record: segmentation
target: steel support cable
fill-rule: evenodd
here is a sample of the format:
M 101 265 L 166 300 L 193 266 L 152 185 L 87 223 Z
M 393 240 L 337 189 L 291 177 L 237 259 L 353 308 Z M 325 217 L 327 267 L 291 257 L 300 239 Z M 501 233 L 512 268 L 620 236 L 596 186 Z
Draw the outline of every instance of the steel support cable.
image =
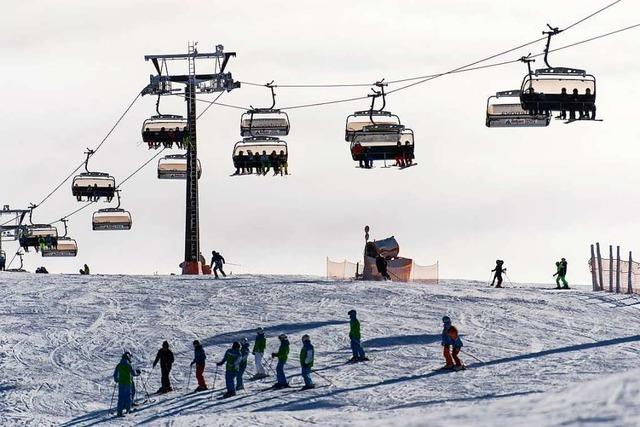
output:
M 138 93 L 122 114 L 97 146 L 93 149 L 93 153 L 88 157 L 91 157 L 105 144 L 107 140 L 113 132 L 133 106 L 137 100 L 141 97 L 141 93 Z M 72 177 L 76 174 L 78 170 L 82 168 L 86 161 L 83 161 L 80 165 L 75 168 L 72 172 L 49 193 L 36 205 L 36 208 L 43 204 L 46 201 L 54 194 Z
M 341 84 L 285 84 L 275 85 L 272 87 L 279 88 L 328 88 L 351 87 L 369 87 L 374 85 L 370 83 Z M 470 64 L 472 66 L 492 59 L 547 39 L 547 35 L 496 54 Z M 621 2 L 623 0 L 616 0 L 611 3 L 564 28 L 562 31 L 566 31 L 582 23 Z M 387 84 L 394 84 L 417 80 L 430 79 L 451 73 L 451 72 L 437 74 L 413 77 L 386 81 Z M 264 87 L 266 85 L 252 82 L 242 82 L 242 84 L 253 86 L 260 86 Z M 459 67 L 458 70 L 466 67 Z

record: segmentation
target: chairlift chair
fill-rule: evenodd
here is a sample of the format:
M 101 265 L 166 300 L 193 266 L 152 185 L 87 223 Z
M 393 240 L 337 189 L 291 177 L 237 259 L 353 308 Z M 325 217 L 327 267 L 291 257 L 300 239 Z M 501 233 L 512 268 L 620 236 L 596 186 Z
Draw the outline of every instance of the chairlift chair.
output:
M 187 119 L 179 115 L 165 115 L 161 114 L 150 117 L 143 122 L 142 129 L 142 135 L 143 141 L 147 143 L 150 149 L 156 149 L 162 146 L 170 149 L 175 142 L 178 148 L 183 148 L 183 144 L 187 135 Z
M 78 250 L 78 246 L 76 241 L 67 236 L 68 233 L 67 220 L 63 218 L 60 220 L 64 223 L 65 232 L 63 236 L 58 237 L 56 245 L 51 247 L 47 247 L 41 251 L 42 257 L 73 257 L 77 256 Z
M 89 149 L 84 153 L 87 155 L 84 166 L 86 171 L 74 177 L 72 184 L 72 194 L 81 202 L 85 197 L 87 201 L 96 201 L 103 197 L 109 202 L 113 199 L 116 191 L 116 183 L 115 178 L 107 173 L 97 172 L 90 172 L 88 169 L 88 162 L 94 151 Z
M 33 224 L 25 226 L 21 230 L 19 234 L 19 245 L 26 250 L 30 247 L 39 248 L 39 239 L 44 238 L 47 247 L 56 247 L 58 240 L 58 233 L 56 227 L 49 224 Z
M 414 132 L 410 129 L 403 129 L 400 133 L 392 129 L 384 132 L 381 128 L 376 131 L 361 132 L 355 135 L 350 144 L 350 149 L 353 161 L 361 162 L 365 160 L 376 161 L 394 161 L 400 157 L 404 160 L 414 161 L 415 157 L 414 147 L 415 149 Z
M 486 122 L 486 127 L 544 127 L 549 125 L 550 121 L 550 114 L 544 110 L 538 114 L 532 114 L 527 110 L 523 109 L 520 100 L 520 90 L 511 90 L 498 92 L 494 95 L 489 97 L 487 101 Z M 514 98 L 518 100 L 514 103 Z
M 119 191 L 117 192 L 118 198 L 118 204 L 116 208 L 106 208 L 100 209 L 93 214 L 92 219 L 92 229 L 95 231 L 129 230 L 131 229 L 132 223 L 132 218 L 130 213 L 120 207 L 120 196 Z
M 245 138 L 234 145 L 232 156 L 233 163 L 235 170 L 249 170 L 261 167 L 261 159 L 255 155 L 257 154 L 261 156 L 265 154 L 269 156 L 274 152 L 279 156 L 279 162 L 288 163 L 288 147 L 286 142 L 276 137 L 269 137 L 263 136 L 261 137 L 253 137 Z
M 183 153 L 178 155 L 168 155 L 158 160 L 157 175 L 159 179 L 164 179 L 185 180 L 187 177 L 187 157 Z M 197 177 L 200 179 L 202 172 L 201 162 L 197 158 Z
M 259 137 L 264 136 L 268 137 L 287 136 L 290 130 L 290 121 L 287 113 L 275 108 L 276 101 L 275 87 L 273 81 L 264 85 L 271 91 L 272 103 L 270 107 L 264 108 L 256 108 L 252 107 L 241 116 L 241 137 Z
M 355 135 L 359 133 L 364 132 L 372 127 L 381 129 L 380 126 L 385 127 L 390 130 L 394 128 L 400 131 L 403 127 L 398 116 L 387 111 L 374 110 L 374 111 L 367 110 L 365 111 L 357 111 L 347 117 L 345 129 L 345 141 L 352 141 Z

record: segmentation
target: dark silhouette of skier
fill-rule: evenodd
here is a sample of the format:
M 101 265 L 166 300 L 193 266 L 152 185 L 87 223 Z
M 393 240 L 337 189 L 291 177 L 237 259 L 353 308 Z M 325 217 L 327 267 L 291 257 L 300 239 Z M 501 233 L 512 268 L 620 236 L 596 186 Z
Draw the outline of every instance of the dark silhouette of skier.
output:
M 391 278 L 388 273 L 387 270 L 388 263 L 384 256 L 378 254 L 376 258 L 376 266 L 378 270 L 378 271 L 385 280 L 391 280 Z
M 502 286 L 501 285 L 503 281 L 502 274 L 506 272 L 506 268 L 503 268 L 504 261 L 502 260 L 496 260 L 496 267 L 492 270 L 490 271 L 495 272 L 491 285 L 494 286 L 495 283 L 497 279 L 497 283 L 495 286 L 497 288 L 501 288 Z
M 173 365 L 174 361 L 174 356 L 172 352 L 169 348 L 169 344 L 166 340 L 162 343 L 162 347 L 157 353 L 157 355 L 153 363 L 153 369 L 159 361 L 160 362 L 161 374 L 161 386 L 158 391 L 158 393 L 165 393 L 169 392 L 173 390 L 171 384 L 169 375 Z
M 222 277 L 226 277 L 226 273 L 223 270 L 223 266 L 226 262 L 224 258 L 221 254 L 215 251 L 212 251 L 211 265 L 214 269 L 212 270 L 214 274 L 216 279 L 219 278 L 217 271 L 221 271 L 219 272 L 224 276 Z

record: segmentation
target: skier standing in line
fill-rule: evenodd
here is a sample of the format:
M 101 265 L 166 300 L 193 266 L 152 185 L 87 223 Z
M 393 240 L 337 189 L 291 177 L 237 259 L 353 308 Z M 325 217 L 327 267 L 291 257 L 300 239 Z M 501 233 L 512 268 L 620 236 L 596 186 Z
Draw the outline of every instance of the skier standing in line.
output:
M 262 327 L 258 327 L 252 352 L 255 358 L 256 373 L 253 378 L 256 379 L 260 379 L 264 378 L 268 376 L 265 371 L 263 364 L 263 360 L 264 354 L 266 347 L 266 339 L 264 331 Z
M 194 392 L 197 392 L 207 390 L 207 386 L 203 375 L 205 368 L 206 355 L 199 341 L 194 339 L 193 343 L 194 349 L 194 358 L 192 362 L 191 361 L 191 366 L 196 365 L 196 375 L 198 386 Z
M 241 342 L 239 369 L 238 369 L 236 385 L 236 390 L 244 390 L 243 380 L 243 376 L 247 366 L 248 361 L 248 357 L 250 353 L 249 344 L 248 340 L 245 337 Z
M 123 411 L 126 410 L 128 414 L 131 412 L 132 400 L 132 393 L 133 377 L 140 374 L 134 371 L 131 365 L 131 354 L 127 351 L 122 356 L 120 361 L 114 371 L 113 377 L 115 382 L 118 383 L 118 391 L 117 414 L 118 417 L 123 417 Z
M 0 271 L 4 271 L 5 269 L 6 260 L 6 256 L 5 256 L 4 252 L 0 252 Z
M 219 278 L 217 271 L 220 271 L 224 278 L 225 277 L 227 276 L 223 270 L 223 266 L 226 262 L 224 258 L 221 254 L 215 251 L 212 251 L 211 265 L 213 268 L 213 272 L 215 276 L 216 279 Z
M 458 334 L 458 329 L 454 326 L 450 326 L 448 331 L 448 335 L 453 347 L 452 357 L 455 362 L 455 367 L 452 368 L 456 371 L 466 369 L 466 367 L 461 361 L 458 356 L 463 346 L 463 344 Z
M 353 357 L 349 361 L 349 363 L 353 363 L 370 360 L 365 356 L 365 353 L 361 345 L 361 332 L 360 323 L 357 317 L 356 310 L 351 310 L 347 313 L 350 317 L 350 330 L 349 335 Z
M 303 346 L 300 353 L 301 374 L 305 384 L 302 390 L 313 389 L 315 386 L 311 378 L 311 374 L 314 360 L 314 347 L 311 343 L 309 335 L 305 334 L 302 338 Z
M 235 383 L 239 370 L 239 366 L 241 362 L 241 355 L 240 350 L 241 346 L 239 342 L 234 342 L 231 348 L 226 351 L 222 360 L 216 364 L 221 367 L 226 361 L 225 372 L 225 382 L 227 391 L 223 396 L 223 398 L 228 398 L 236 395 L 236 387 Z
M 379 273 L 380 273 L 384 280 L 391 280 L 391 278 L 388 273 L 387 269 L 388 265 L 388 263 L 384 256 L 380 254 L 378 254 L 376 258 L 376 266 Z
M 443 325 L 443 329 L 441 339 L 441 344 L 443 348 L 443 355 L 445 359 L 445 365 L 442 369 L 453 369 L 454 363 L 451 354 L 451 346 L 453 343 L 449 336 L 449 331 L 451 327 L 451 320 L 447 315 L 442 318 Z
M 169 375 L 172 368 L 172 364 L 174 363 L 174 356 L 172 352 L 169 348 L 169 344 L 166 340 L 162 344 L 162 348 L 158 351 L 155 359 L 153 363 L 153 369 L 160 361 L 161 377 L 161 386 L 158 390 L 158 393 L 165 393 L 169 392 L 173 390 L 171 384 Z
M 501 288 L 502 286 L 501 285 L 503 281 L 502 274 L 506 272 L 506 268 L 503 268 L 504 261 L 502 260 L 496 260 L 496 267 L 492 270 L 490 271 L 495 272 L 491 285 L 493 286 L 497 279 L 497 285 L 494 286 L 497 288 Z
M 285 373 L 284 368 L 288 359 L 290 344 L 286 335 L 281 333 L 278 337 L 280 341 L 280 345 L 277 353 L 272 353 L 272 358 L 277 357 L 278 361 L 276 369 L 277 379 L 277 383 L 272 387 L 276 389 L 289 388 L 290 386 L 287 381 Z

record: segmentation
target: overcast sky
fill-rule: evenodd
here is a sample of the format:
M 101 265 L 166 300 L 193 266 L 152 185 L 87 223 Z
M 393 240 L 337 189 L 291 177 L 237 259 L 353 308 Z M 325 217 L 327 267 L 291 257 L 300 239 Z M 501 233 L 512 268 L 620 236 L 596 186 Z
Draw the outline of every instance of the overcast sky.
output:
M 201 244 L 207 258 L 213 248 L 241 267 L 229 266 L 234 272 L 324 274 L 325 258 L 358 260 L 362 253 L 363 227 L 369 224 L 374 238 L 396 235 L 403 254 L 424 265 L 440 260 L 441 277 L 487 280 L 496 258 L 504 258 L 511 281 L 547 281 L 555 271 L 554 261 L 563 256 L 569 260 L 569 281 L 588 283 L 589 243 L 622 244 L 623 251 L 636 250 L 640 260 L 639 182 L 640 142 L 637 114 L 640 30 L 636 29 L 551 55 L 551 65 L 583 68 L 597 76 L 598 114 L 605 122 L 566 125 L 558 121 L 543 129 L 489 129 L 484 126 L 486 98 L 496 91 L 519 88 L 525 69 L 522 63 L 441 78 L 389 97 L 387 107 L 415 131 L 417 168 L 356 170 L 343 135 L 346 115 L 369 106 L 362 101 L 291 111 L 289 178 L 232 177 L 231 149 L 239 137 L 240 111 L 214 106 L 198 122 L 199 153 L 203 166 L 201 185 Z M 548 23 L 563 28 L 610 2 L 605 0 L 516 2 L 483 0 L 423 1 L 183 1 L 68 0 L 8 2 L 0 16 L 0 76 L 4 83 L 0 114 L 4 123 L 0 202 L 18 208 L 40 200 L 82 160 L 84 149 L 97 144 L 154 71 L 144 54 L 185 52 L 188 40 L 199 40 L 199 51 L 212 50 L 217 43 L 238 54 L 227 68 L 240 81 L 283 84 L 375 82 L 442 72 L 536 38 Z M 75 272 L 84 262 L 100 273 L 175 273 L 184 253 L 184 182 L 156 180 L 155 161 L 123 187 L 123 207 L 131 211 L 135 221 L 131 232 L 91 232 L 91 207 L 71 218 L 70 233 L 81 246 L 78 258 L 51 260 L 30 254 L 24 259 L 29 270 L 43 264 L 52 272 Z M 155 98 L 143 97 L 91 163 L 92 170 L 109 172 L 121 180 L 153 154 L 141 142 L 141 121 L 155 113 Z M 555 38 L 556 47 L 639 22 L 640 3 L 627 0 Z M 369 88 L 283 89 L 278 90 L 279 107 L 363 95 Z M 68 183 L 34 214 L 34 222 L 54 221 L 78 207 Z M 240 105 L 269 106 L 268 90 L 247 85 L 222 97 L 220 101 Z M 181 99 L 162 99 L 162 112 L 186 114 Z M 541 43 L 497 59 L 508 60 L 543 49 Z M 10 258 L 17 245 L 4 243 Z

